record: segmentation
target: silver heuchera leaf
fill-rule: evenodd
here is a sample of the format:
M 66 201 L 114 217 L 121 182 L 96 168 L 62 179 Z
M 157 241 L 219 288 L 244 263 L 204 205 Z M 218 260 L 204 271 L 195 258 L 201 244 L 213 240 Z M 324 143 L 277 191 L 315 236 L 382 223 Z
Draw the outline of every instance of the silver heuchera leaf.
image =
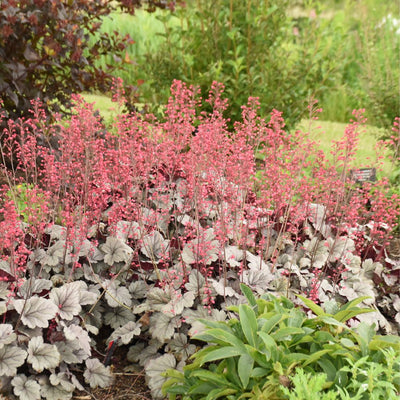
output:
M 109 338 L 108 341 L 109 342 L 116 340 L 118 338 L 120 339 L 118 343 L 119 345 L 128 344 L 130 343 L 133 337 L 139 335 L 141 331 L 140 326 L 141 328 L 141 324 L 131 321 L 119 328 L 114 331 Z
M 24 364 L 27 355 L 26 351 L 16 346 L 6 345 L 0 349 L 0 376 L 15 376 L 17 373 L 17 368 L 23 364 Z
M 131 307 L 132 303 L 131 296 L 128 289 L 125 287 L 119 287 L 120 282 L 115 280 L 111 281 L 109 280 L 105 280 L 104 285 L 106 292 L 105 297 L 107 302 L 110 307 L 117 307 L 123 305 L 127 305 L 125 306 Z
M 108 236 L 105 243 L 100 246 L 101 252 L 105 253 L 104 262 L 111 266 L 115 263 L 122 262 L 128 262 L 130 256 L 133 252 L 132 248 L 131 248 L 126 244 L 119 239 L 119 238 Z
M 213 279 L 210 281 L 212 281 L 212 285 L 218 295 L 223 296 L 228 296 L 239 297 L 239 295 L 232 287 L 228 286 L 228 282 L 227 282 L 222 278 L 217 281 Z
M 363 301 L 364 304 L 369 305 L 375 303 L 375 294 L 372 281 L 365 280 L 360 282 L 351 282 L 347 281 L 346 286 L 339 289 L 339 294 L 346 297 L 350 301 L 363 296 L 369 296 L 370 298 Z
M 141 251 L 147 257 L 152 260 L 157 261 L 168 253 L 169 245 L 169 240 L 164 239 L 159 231 L 154 231 L 147 235 L 143 237 Z
M 187 264 L 192 264 L 196 262 L 201 262 L 208 265 L 217 260 L 219 255 L 220 247 L 218 240 L 215 240 L 214 230 L 211 228 L 203 232 L 200 238 L 197 238 L 185 244 L 182 253 L 182 260 Z
M 129 351 L 127 356 L 128 360 L 135 362 L 139 362 L 139 365 L 143 367 L 150 359 L 156 358 L 161 354 L 157 352 L 162 344 L 157 340 L 153 339 L 146 345 L 142 342 L 130 347 Z
M 91 356 L 90 338 L 87 331 L 86 331 L 81 327 L 78 325 L 71 324 L 70 326 L 65 326 L 63 330 L 66 339 L 70 341 L 77 341 L 79 344 L 80 348 L 84 351 L 87 356 Z
M 19 289 L 20 296 L 25 298 L 29 297 L 33 294 L 37 293 L 41 293 L 44 289 L 45 290 L 47 291 L 51 289 L 53 285 L 51 281 L 46 279 L 37 279 L 33 277 L 29 278 L 31 279 L 26 280 L 23 284 Z
M 129 286 L 129 291 L 134 299 L 141 299 L 145 298 L 151 286 L 144 281 L 142 280 L 137 280 L 132 282 Z
M 7 295 L 9 294 L 9 284 L 7 282 L 1 281 L 0 282 L 0 299 L 7 299 Z
M 226 321 L 226 314 L 224 310 L 213 309 L 210 314 L 209 310 L 202 306 L 198 306 L 196 310 L 190 309 L 186 309 L 183 313 L 183 317 L 187 323 L 191 325 L 191 329 L 189 331 L 189 336 L 197 335 L 198 334 L 203 333 L 206 329 L 205 325 L 198 320 L 201 319 L 206 319 L 214 321 Z
M 27 360 L 32 366 L 35 371 L 41 372 L 45 369 L 50 369 L 55 368 L 59 365 L 60 361 L 60 355 L 56 346 L 49 344 L 43 342 L 43 338 L 38 336 L 31 339 L 28 345 L 28 356 Z
M 20 299 L 12 301 L 16 310 L 21 316 L 22 323 L 32 329 L 36 327 L 44 328 L 48 327 L 48 321 L 54 318 L 58 310 L 57 306 L 50 300 L 46 299 L 36 296 L 33 296 L 25 300 Z
M 162 374 L 169 369 L 176 369 L 177 363 L 175 357 L 171 354 L 165 354 L 160 357 L 151 360 L 146 364 L 145 368 L 146 376 L 146 380 L 151 391 L 152 399 L 164 399 L 161 388 L 167 378 L 162 375 Z
M 41 398 L 40 390 L 40 386 L 38 382 L 33 379 L 29 379 L 23 374 L 19 374 L 12 379 L 11 383 L 13 387 L 14 394 L 21 400 L 40 400 Z
M 116 230 L 115 234 L 117 238 L 124 242 L 129 238 L 138 239 L 141 237 L 141 230 L 139 224 L 135 221 L 126 221 L 120 220 L 122 221 L 117 222 Z
M 224 251 L 225 259 L 226 257 L 226 262 L 232 267 L 239 267 L 241 264 L 241 262 L 245 253 L 243 250 L 239 249 L 239 247 L 235 246 L 227 246 Z
M 39 375 L 38 379 L 41 389 L 41 395 L 48 400 L 68 400 L 72 398 L 73 392 L 65 390 L 61 384 L 55 386 L 51 384 L 48 377 L 44 375 Z
M 61 318 L 68 320 L 72 320 L 74 316 L 78 315 L 81 310 L 80 299 L 80 286 L 79 281 L 65 284 L 59 288 L 53 288 L 50 293 L 49 297 L 54 303 L 58 308 L 58 312 Z
M 43 266 L 55 267 L 61 264 L 62 261 L 65 253 L 65 248 L 66 244 L 65 240 L 59 240 L 53 245 L 47 249 L 46 254 L 40 261 L 40 264 Z M 58 267 L 57 272 L 61 271 Z
M 175 329 L 179 329 L 182 323 L 181 317 L 174 317 L 170 315 L 164 314 L 160 312 L 155 312 L 150 318 L 150 327 L 152 334 L 152 336 L 162 343 L 171 338 L 175 332 Z
M 348 254 L 346 253 L 350 253 L 355 250 L 355 245 L 353 240 L 349 238 L 344 236 L 333 238 L 328 238 L 327 241 L 329 252 L 329 261 L 334 262 L 343 258 Z
M 129 310 L 123 307 L 117 307 L 113 309 L 111 310 L 113 311 L 106 312 L 104 316 L 104 323 L 111 326 L 111 328 L 116 329 L 124 325 L 130 321 L 135 321 L 136 318 L 134 314 Z
M 85 361 L 86 367 L 84 374 L 85 381 L 90 384 L 91 388 L 99 387 L 104 388 L 110 386 L 113 382 L 113 377 L 110 370 L 110 367 L 106 367 L 97 359 L 89 359 Z
M 266 292 L 268 288 L 270 283 L 273 279 L 273 275 L 269 271 L 265 270 L 254 270 L 248 269 L 250 270 L 244 270 L 242 274 L 242 279 L 244 284 L 248 286 L 257 291 L 258 294 L 262 294 Z M 234 295 L 237 297 L 239 296 Z
M 193 344 L 188 344 L 187 335 L 180 333 L 176 333 L 171 341 L 167 344 L 166 349 L 168 351 L 172 351 L 179 360 L 185 360 L 195 353 L 197 347 Z
M 86 351 L 81 348 L 79 342 L 66 340 L 67 341 L 63 341 L 57 342 L 55 344 L 60 354 L 62 361 L 68 364 L 80 364 L 89 357 Z
M 3 345 L 11 344 L 17 337 L 18 336 L 14 333 L 13 326 L 10 324 L 0 324 L 0 349 L 1 349 L 5 346 Z
M 61 372 L 59 373 L 52 373 L 49 378 L 50 383 L 54 386 L 56 386 L 60 385 L 64 390 L 68 392 L 72 392 L 75 390 L 75 386 L 68 378 L 68 376 L 66 372 Z

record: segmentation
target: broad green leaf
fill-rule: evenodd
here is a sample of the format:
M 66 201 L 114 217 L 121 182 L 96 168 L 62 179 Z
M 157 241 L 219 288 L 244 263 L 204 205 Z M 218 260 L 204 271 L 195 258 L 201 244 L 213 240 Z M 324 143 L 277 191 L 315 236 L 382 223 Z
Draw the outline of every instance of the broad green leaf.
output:
M 30 339 L 28 346 L 28 357 L 27 359 L 28 363 L 32 364 L 33 369 L 38 372 L 41 372 L 45 369 L 51 369 L 56 368 L 59 364 L 61 360 L 60 353 L 55 345 L 48 344 L 43 342 L 43 338 L 41 336 L 37 336 Z
M 317 361 L 324 355 L 331 352 L 331 350 L 329 349 L 325 349 L 316 352 L 310 355 L 306 362 L 303 364 L 303 368 L 304 367 Z
M 279 329 L 275 332 L 271 334 L 272 338 L 276 341 L 280 341 L 284 340 L 290 336 L 301 334 L 305 333 L 303 329 L 302 328 L 294 327 L 284 327 Z
M 365 300 L 370 299 L 370 296 L 361 296 L 363 297 L 359 297 L 345 304 L 340 308 L 339 312 L 342 311 L 355 307 L 358 304 Z
M 333 317 L 340 322 L 345 322 L 354 317 L 358 315 L 366 313 L 375 312 L 375 310 L 371 309 L 366 309 L 357 308 L 353 309 L 350 309 L 342 310 L 336 313 Z
M 318 318 L 318 319 L 329 325 L 331 325 L 343 328 L 344 329 L 350 329 L 345 324 L 335 319 L 334 317 L 325 315 Z
M 257 368 L 253 368 L 253 369 L 250 376 L 255 378 L 266 377 L 271 373 L 271 370 L 266 368 L 265 368 L 255 367 Z
M 240 287 L 242 292 L 245 296 L 247 299 L 249 303 L 253 308 L 257 307 L 257 302 L 255 297 L 252 291 L 248 286 L 244 284 L 240 284 Z
M 26 351 L 16 346 L 6 345 L 0 349 L 0 376 L 15 376 L 17 373 L 17 368 L 23 364 L 24 364 L 27 355 Z
M 254 312 L 248 305 L 244 304 L 239 304 L 239 313 L 240 321 L 242 328 L 244 334 L 249 344 L 254 347 L 257 347 L 257 321 L 256 316 Z
M 237 389 L 229 388 L 218 388 L 209 392 L 209 393 L 206 398 L 206 400 L 212 400 L 217 399 L 222 397 L 226 398 L 226 396 L 234 394 L 237 392 Z
M 236 347 L 241 349 L 245 351 L 244 343 L 237 337 L 234 334 L 222 329 L 218 328 L 214 328 L 212 329 L 208 329 L 205 334 L 195 335 L 193 338 L 195 339 L 204 340 L 204 337 L 210 338 L 214 338 L 225 343 L 236 346 Z M 207 339 L 206 341 L 213 341 L 208 339 Z
M 306 297 L 300 295 L 296 295 L 297 297 L 301 299 L 306 306 L 316 315 L 319 316 L 326 315 L 325 311 L 311 300 L 306 298 Z
M 228 380 L 233 383 L 240 388 L 241 384 L 240 379 L 238 375 L 237 370 L 236 359 L 235 359 L 231 357 L 225 360 L 226 362 L 226 372 L 225 374 Z
M 223 375 L 214 373 L 214 372 L 206 370 L 200 369 L 202 370 L 195 370 L 191 375 L 191 376 L 196 377 L 205 381 L 208 382 L 214 383 L 221 386 L 222 387 L 232 387 L 232 385 Z
M 207 362 L 223 359 L 240 355 L 243 355 L 243 350 L 236 347 L 230 346 L 225 346 L 225 347 L 215 349 L 215 350 L 211 351 L 203 357 L 199 358 L 199 361 L 203 364 Z
M 113 377 L 111 373 L 110 368 L 105 366 L 96 358 L 92 358 L 85 361 L 86 368 L 83 375 L 84 375 L 85 381 L 89 384 L 91 388 L 99 387 L 104 388 L 111 385 L 113 381 Z
M 193 384 L 189 390 L 182 394 L 191 394 L 189 395 L 198 394 L 202 394 L 206 395 L 216 388 L 216 386 L 219 387 L 219 385 L 214 382 L 205 382 L 200 380 L 195 384 Z
M 329 360 L 327 359 L 319 359 L 317 362 L 321 367 L 326 374 L 327 376 L 328 381 L 334 381 L 334 380 L 336 376 L 337 370 L 333 363 Z
M 21 400 L 40 400 L 41 398 L 40 390 L 40 386 L 38 382 L 33 379 L 29 379 L 23 374 L 19 374 L 12 379 L 11 383 L 13 387 L 14 394 Z
M 267 360 L 273 359 L 271 360 L 275 361 L 277 360 L 277 350 L 278 346 L 274 339 L 271 336 L 264 332 L 259 332 L 259 335 L 263 341 L 265 345 L 265 352 Z
M 262 331 L 268 334 L 269 334 L 274 327 L 283 319 L 288 317 L 288 315 L 278 314 L 276 314 L 266 320 L 266 322 L 262 325 L 261 330 Z M 263 318 L 263 314 L 260 318 L 261 319 Z
M 244 354 L 239 357 L 238 364 L 238 373 L 240 380 L 241 380 L 243 389 L 244 389 L 248 386 L 250 376 L 254 365 L 254 361 L 252 357 L 248 354 Z
M 392 335 L 382 336 L 378 335 L 373 338 L 369 344 L 369 349 L 372 350 L 391 348 L 395 349 L 396 351 L 400 351 L 400 337 Z

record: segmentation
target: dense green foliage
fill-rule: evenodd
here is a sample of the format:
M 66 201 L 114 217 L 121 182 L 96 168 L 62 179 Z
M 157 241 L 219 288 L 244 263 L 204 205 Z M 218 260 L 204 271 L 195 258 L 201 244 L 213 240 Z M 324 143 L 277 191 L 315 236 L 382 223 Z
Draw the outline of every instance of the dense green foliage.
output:
M 201 321 L 209 329 L 193 338 L 210 344 L 193 355 L 194 362 L 184 367 L 183 373 L 171 369 L 166 375 L 171 378 L 164 384 L 164 389 L 174 400 L 177 394 L 188 400 L 225 398 L 230 400 L 237 399 L 308 399 L 322 390 L 333 393 L 318 393 L 325 399 L 395 399 L 400 389 L 400 339 L 395 336 L 377 336 L 372 327 L 362 322 L 357 328 L 351 328 L 345 323 L 360 314 L 373 311 L 356 307 L 364 298 L 355 299 L 338 309 L 334 303 L 330 303 L 330 310 L 324 310 L 306 298 L 298 296 L 315 315 L 312 319 L 285 297 L 278 298 L 266 293 L 257 300 L 248 286 L 240 285 L 249 303 L 227 308 L 238 316 L 226 321 Z M 304 370 L 310 374 L 321 373 L 313 379 L 304 380 Z M 289 389 L 293 381 L 295 386 L 293 392 Z
M 372 0 L 359 3 L 345 0 L 340 2 L 302 1 L 269 1 L 253 0 L 249 2 L 195 0 L 187 1 L 187 6 L 178 8 L 174 15 L 159 13 L 157 22 L 152 15 L 151 26 L 142 15 L 137 22 L 117 13 L 105 26 L 109 32 L 118 27 L 120 32 L 135 33 L 136 43 L 129 47 L 129 53 L 133 63 L 121 76 L 132 85 L 137 86 L 142 102 L 157 106 L 165 103 L 169 95 L 169 87 L 173 79 L 179 79 L 200 86 L 204 95 L 214 79 L 225 84 L 227 93 L 232 101 L 229 114 L 234 121 L 240 117 L 240 105 L 246 102 L 248 96 L 260 96 L 263 114 L 268 113 L 274 108 L 283 111 L 287 122 L 291 124 L 302 116 L 311 97 L 317 98 L 326 111 L 321 118 L 344 122 L 349 120 L 352 109 L 365 108 L 370 123 L 380 126 L 390 126 L 399 110 L 399 36 L 394 2 Z

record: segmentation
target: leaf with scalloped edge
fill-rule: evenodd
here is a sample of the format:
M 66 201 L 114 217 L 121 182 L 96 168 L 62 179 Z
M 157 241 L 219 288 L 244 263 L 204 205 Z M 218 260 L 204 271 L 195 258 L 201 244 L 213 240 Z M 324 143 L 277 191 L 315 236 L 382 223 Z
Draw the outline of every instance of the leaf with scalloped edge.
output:
M 53 284 L 50 280 L 44 279 L 37 279 L 33 277 L 29 278 L 31 279 L 27 279 L 19 289 L 20 296 L 25 298 L 29 297 L 33 294 L 37 293 L 41 293 L 43 291 L 48 291 L 52 288 Z
M 125 305 L 129 307 L 132 305 L 132 300 L 128 288 L 123 286 L 119 286 L 119 282 L 114 280 L 113 281 L 105 280 L 104 285 L 106 289 L 105 299 L 110 307 L 116 307 L 120 306 Z
M 104 244 L 100 245 L 101 251 L 105 254 L 104 258 L 104 262 L 110 266 L 114 266 L 114 263 L 123 262 L 127 262 L 129 259 L 133 251 L 132 248 L 119 239 L 115 237 L 109 236 Z
M 51 300 L 45 299 L 37 296 L 33 296 L 25 300 L 20 299 L 12 301 L 16 310 L 21 316 L 22 323 L 32 329 L 36 327 L 47 328 L 49 323 L 48 321 L 54 318 L 58 310 L 57 306 Z
M 141 251 L 147 257 L 152 260 L 157 261 L 164 256 L 168 252 L 169 246 L 169 240 L 165 239 L 164 238 L 159 231 L 156 230 L 147 235 L 143 237 Z
M 150 318 L 150 328 L 152 332 L 152 336 L 158 340 L 162 343 L 171 338 L 175 332 L 175 329 L 180 327 L 182 323 L 181 318 L 177 316 L 173 316 L 161 313 L 162 312 L 155 312 Z
M 78 342 L 81 349 L 89 356 L 91 355 L 90 337 L 89 336 L 88 332 L 81 327 L 81 326 L 73 324 L 69 325 L 71 326 L 65 326 L 63 330 L 66 339 L 70 341 L 76 341 Z
M 41 398 L 40 389 L 40 385 L 36 380 L 29 378 L 23 374 L 19 374 L 13 378 L 11 382 L 13 389 L 15 395 L 18 396 L 19 400 L 40 400 Z
M 28 357 L 27 359 L 28 363 L 32 364 L 33 369 L 38 372 L 41 372 L 45 369 L 50 369 L 55 368 L 59 365 L 60 361 L 60 355 L 56 346 L 49 344 L 43 342 L 43 338 L 38 336 L 39 337 L 34 337 L 29 341 L 28 348 Z
M 113 381 L 113 377 L 110 370 L 110 367 L 106 367 L 97 359 L 89 359 L 85 361 L 86 367 L 84 374 L 85 381 L 90 384 L 91 388 L 99 387 L 104 388 L 111 385 Z
M 61 318 L 68 320 L 72 320 L 74 316 L 78 315 L 81 310 L 80 299 L 80 286 L 79 281 L 65 284 L 59 288 L 55 288 L 50 292 L 49 297 L 54 303 L 58 308 L 58 312 Z
M 112 327 L 110 328 L 116 329 L 124 325 L 130 321 L 135 321 L 136 318 L 132 311 L 127 309 L 123 307 L 116 307 L 108 311 L 104 314 L 104 324 L 109 325 Z
M 16 340 L 17 336 L 14 332 L 13 326 L 10 324 L 0 324 L 0 349 L 4 347 L 4 345 L 6 345 L 10 344 Z
M 164 397 L 161 390 L 163 383 L 168 379 L 162 374 L 169 369 L 176 369 L 177 363 L 175 357 L 171 354 L 165 354 L 157 358 L 151 360 L 147 363 L 145 367 L 146 375 L 146 379 L 149 387 L 151 391 L 152 397 L 156 399 L 161 399 Z
M 0 349 L 0 376 L 15 376 L 17 372 L 17 368 L 23 364 L 24 364 L 26 357 L 26 351 L 16 346 L 6 345 Z
M 129 322 L 121 327 L 116 329 L 111 335 L 108 340 L 108 342 L 114 341 L 118 338 L 120 339 L 118 344 L 120 345 L 125 344 L 129 344 L 134 336 L 135 336 L 139 335 L 141 331 L 140 326 L 141 328 L 141 324 L 136 322 L 130 321 Z

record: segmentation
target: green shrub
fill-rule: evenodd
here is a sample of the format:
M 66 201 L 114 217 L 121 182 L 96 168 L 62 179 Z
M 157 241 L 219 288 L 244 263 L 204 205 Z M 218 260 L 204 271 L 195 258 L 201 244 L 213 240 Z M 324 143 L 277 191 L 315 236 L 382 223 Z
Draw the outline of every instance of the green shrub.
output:
M 316 392 L 320 390 L 337 392 L 339 386 L 344 394 L 357 395 L 359 399 L 370 399 L 373 392 L 391 399 L 400 392 L 400 338 L 396 336 L 380 336 L 375 334 L 374 327 L 361 322 L 356 328 L 351 328 L 345 323 L 361 314 L 374 311 L 370 309 L 363 309 L 356 307 L 365 297 L 358 298 L 337 309 L 326 311 L 308 299 L 298 296 L 316 316 L 308 318 L 307 313 L 285 297 L 278 298 L 266 293 L 257 300 L 247 286 L 240 285 L 249 303 L 230 307 L 230 311 L 234 312 L 239 318 L 234 317 L 227 322 L 201 321 L 209 329 L 193 338 L 209 344 L 194 355 L 194 362 L 184 367 L 183 372 L 169 371 L 166 375 L 171 378 L 164 384 L 164 391 L 170 395 L 170 399 L 175 399 L 178 394 L 184 399 L 216 399 L 222 397 L 229 399 L 282 399 L 290 393 L 287 389 L 294 382 L 296 391 L 300 391 L 301 376 L 295 376 L 300 367 L 307 373 L 326 373 L 326 381 L 321 385 L 321 378 L 309 381 L 306 390 Z M 334 396 L 327 394 L 324 399 L 334 399 Z M 306 397 L 295 397 L 301 399 Z

